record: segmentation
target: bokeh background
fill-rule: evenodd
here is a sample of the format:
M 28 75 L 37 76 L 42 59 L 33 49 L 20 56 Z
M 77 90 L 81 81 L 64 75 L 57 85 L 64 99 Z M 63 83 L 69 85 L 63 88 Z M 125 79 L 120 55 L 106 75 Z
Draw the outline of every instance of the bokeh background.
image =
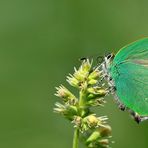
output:
M 69 0 L 1 0 L 0 3 L 0 86 L 0 148 L 70 148 L 72 144 L 73 128 L 71 124 L 60 116 L 53 113 L 54 102 L 60 100 L 53 95 L 55 92 L 55 87 L 62 83 L 66 86 L 68 86 L 65 80 L 66 75 L 73 72 L 73 66 L 79 67 L 80 62 L 77 60 L 81 57 L 85 57 L 103 55 L 107 52 L 116 52 L 123 46 L 133 41 L 148 35 L 148 0 L 142 0 Z M 129 117 L 128 113 L 119 111 L 111 96 L 107 98 L 107 103 L 105 107 L 100 109 L 96 109 L 97 115 L 108 115 L 109 119 L 108 123 L 112 126 L 113 132 L 113 139 L 116 143 L 111 146 L 114 148 L 148 148 L 148 121 L 138 125 Z M 83 148 L 82 144 L 80 147 Z

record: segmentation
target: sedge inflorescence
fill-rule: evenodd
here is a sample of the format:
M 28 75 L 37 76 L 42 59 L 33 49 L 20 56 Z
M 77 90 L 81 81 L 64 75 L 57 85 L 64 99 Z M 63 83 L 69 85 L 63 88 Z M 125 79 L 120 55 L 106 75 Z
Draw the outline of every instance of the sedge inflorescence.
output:
M 96 114 L 91 111 L 91 108 L 95 106 L 104 106 L 105 101 L 104 98 L 107 95 L 108 91 L 104 86 L 104 85 L 100 83 L 101 76 L 101 72 L 98 67 L 93 67 L 93 62 L 88 59 L 84 60 L 83 60 L 81 65 L 78 69 L 74 68 L 74 73 L 73 75 L 69 74 L 67 77 L 67 82 L 72 86 L 76 88 L 77 88 L 78 94 L 77 96 L 72 93 L 69 89 L 62 85 L 58 87 L 56 87 L 56 91 L 57 90 L 55 95 L 61 98 L 62 98 L 62 103 L 57 102 L 55 105 L 54 111 L 62 115 L 66 118 L 71 121 L 72 124 L 74 124 L 74 129 L 78 129 L 79 135 L 79 139 L 81 139 L 85 144 L 88 148 L 106 148 L 110 147 L 110 140 L 109 140 L 111 133 L 111 128 L 107 123 L 107 116 L 102 116 L 98 117 Z

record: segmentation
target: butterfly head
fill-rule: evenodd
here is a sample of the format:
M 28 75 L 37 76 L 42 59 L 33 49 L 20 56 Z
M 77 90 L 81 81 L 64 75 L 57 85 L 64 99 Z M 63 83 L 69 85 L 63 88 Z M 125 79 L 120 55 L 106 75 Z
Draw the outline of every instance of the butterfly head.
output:
M 111 77 L 110 72 L 110 66 L 114 58 L 115 57 L 113 53 L 112 53 L 108 54 L 108 55 L 104 57 L 104 62 L 102 64 L 102 69 L 104 78 L 108 81 L 109 85 L 110 86 L 114 86 L 114 84 Z
M 105 59 L 104 59 L 106 63 L 111 63 L 115 56 L 113 53 L 109 53 L 106 57 L 105 55 Z

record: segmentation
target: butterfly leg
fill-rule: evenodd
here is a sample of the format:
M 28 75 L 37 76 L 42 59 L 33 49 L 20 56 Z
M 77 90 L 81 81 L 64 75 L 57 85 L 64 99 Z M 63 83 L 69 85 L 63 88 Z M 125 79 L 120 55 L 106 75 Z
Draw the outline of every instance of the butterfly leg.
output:
M 141 116 L 137 114 L 134 116 L 135 121 L 139 124 L 141 122 L 148 120 L 148 116 Z
M 126 110 L 126 106 L 122 103 L 121 102 L 116 94 L 114 96 L 114 100 L 115 100 L 118 106 L 118 107 L 121 111 L 125 111 Z
M 148 120 L 148 116 L 141 116 L 137 113 L 131 110 L 129 110 L 130 113 L 134 119 L 138 124 L 141 122 L 146 121 L 144 120 Z
M 109 94 L 113 94 L 114 96 L 116 89 L 116 87 L 114 86 L 109 86 L 107 89 L 109 93 Z
M 141 122 L 147 120 L 148 120 L 148 116 L 140 116 L 141 120 Z
M 121 111 L 125 111 L 126 110 L 126 106 L 121 103 L 118 105 L 118 107 Z
M 139 124 L 141 121 L 140 115 L 133 111 L 134 110 L 128 109 L 128 111 L 136 122 Z
M 139 114 L 135 113 L 134 112 L 134 116 L 133 116 L 135 121 L 139 124 L 141 122 L 141 118 Z

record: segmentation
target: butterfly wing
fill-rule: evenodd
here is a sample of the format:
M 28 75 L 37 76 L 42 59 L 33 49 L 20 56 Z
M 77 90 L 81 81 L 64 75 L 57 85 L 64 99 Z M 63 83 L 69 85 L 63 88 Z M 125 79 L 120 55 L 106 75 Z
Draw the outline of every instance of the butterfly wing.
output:
M 115 63 L 118 64 L 125 61 L 135 59 L 148 59 L 148 38 L 143 38 L 145 39 L 141 39 L 130 44 L 120 49 L 118 53 L 116 55 L 113 61 L 114 65 Z
M 139 41 L 133 43 L 125 47 L 121 50 L 118 53 L 115 57 L 111 65 L 110 72 L 115 84 L 117 91 L 117 95 L 122 103 L 126 105 L 127 107 L 140 114 L 141 115 L 148 115 L 148 38 L 146 38 Z
M 121 65 L 118 70 L 119 74 L 119 76 L 114 78 L 115 85 L 117 90 L 117 95 L 123 104 L 124 104 L 129 108 L 138 113 L 141 115 L 148 115 L 148 67 L 141 66 L 133 63 L 128 62 Z

